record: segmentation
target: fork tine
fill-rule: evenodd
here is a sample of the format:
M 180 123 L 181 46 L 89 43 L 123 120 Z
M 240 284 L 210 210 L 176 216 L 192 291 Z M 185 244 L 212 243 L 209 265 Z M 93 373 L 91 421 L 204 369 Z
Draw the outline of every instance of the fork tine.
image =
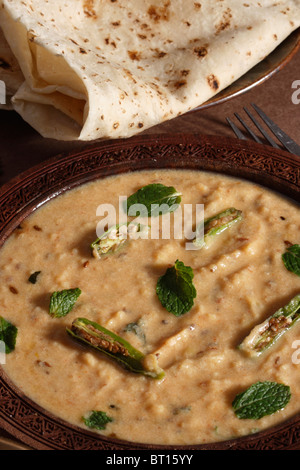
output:
M 265 123 L 273 133 L 288 151 L 296 155 L 300 156 L 300 146 L 298 145 L 268 117 L 257 105 L 253 104 L 252 105 L 255 110 L 260 116 Z
M 275 148 L 280 148 L 279 146 L 265 130 L 245 106 L 244 109 L 247 114 L 254 124 L 259 130 L 261 133 L 270 144 L 272 146 Z
M 258 137 L 256 135 L 251 129 L 242 119 L 237 113 L 234 113 L 234 114 L 236 117 L 244 127 L 253 139 L 258 143 L 262 143 L 261 139 Z
M 243 140 L 247 140 L 245 136 L 235 124 L 227 117 L 226 119 L 228 123 L 231 127 L 233 131 L 239 139 Z

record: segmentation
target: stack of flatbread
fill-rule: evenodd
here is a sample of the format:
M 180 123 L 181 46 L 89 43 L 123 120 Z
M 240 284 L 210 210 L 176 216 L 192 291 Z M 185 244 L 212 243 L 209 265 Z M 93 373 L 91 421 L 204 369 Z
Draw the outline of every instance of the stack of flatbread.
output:
M 262 0 L 258 1 L 238 0 L 98 0 L 0 0 L 0 26 L 2 30 L 0 37 L 0 79 L 5 83 L 7 92 L 7 107 L 11 107 L 43 136 L 63 140 L 87 140 L 127 137 L 186 112 L 200 105 L 231 84 L 274 50 L 289 34 L 300 26 L 300 0 Z

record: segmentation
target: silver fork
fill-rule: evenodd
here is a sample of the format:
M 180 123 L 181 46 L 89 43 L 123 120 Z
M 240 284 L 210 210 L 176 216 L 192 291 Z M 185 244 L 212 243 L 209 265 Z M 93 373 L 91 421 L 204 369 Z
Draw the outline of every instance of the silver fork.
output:
M 266 125 L 272 132 L 279 141 L 283 145 L 286 150 L 295 155 L 300 156 L 300 146 L 295 142 L 281 129 L 256 105 L 252 104 L 254 109 Z M 244 110 L 253 123 L 272 147 L 280 149 L 280 147 L 263 127 L 257 120 L 251 112 L 245 107 Z M 258 143 L 263 143 L 263 141 L 258 137 L 241 117 L 236 113 L 234 113 L 235 116 L 243 126 L 251 137 Z M 226 120 L 231 127 L 235 134 L 238 138 L 243 140 L 247 140 L 246 136 L 243 133 L 227 116 Z

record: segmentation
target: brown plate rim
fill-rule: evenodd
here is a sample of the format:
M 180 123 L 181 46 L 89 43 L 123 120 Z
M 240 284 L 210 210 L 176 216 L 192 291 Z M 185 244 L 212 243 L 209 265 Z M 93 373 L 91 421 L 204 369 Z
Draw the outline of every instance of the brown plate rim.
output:
M 56 156 L 22 173 L 0 188 L 0 246 L 25 217 L 52 198 L 72 188 L 96 178 L 123 172 L 155 168 L 191 168 L 222 173 L 247 179 L 277 191 L 296 201 L 300 201 L 300 158 L 288 153 L 258 144 L 225 137 L 197 135 L 161 135 L 139 136 L 134 138 L 100 142 L 88 146 L 84 149 Z M 23 394 L 11 381 L 0 366 L 0 427 L 16 439 L 33 449 L 40 450 L 120 450 L 158 449 L 165 450 L 166 446 L 131 443 L 115 439 L 110 439 L 67 423 L 47 412 Z M 282 450 L 299 449 L 300 414 L 277 426 L 249 436 L 216 443 L 187 446 L 167 446 L 169 450 Z

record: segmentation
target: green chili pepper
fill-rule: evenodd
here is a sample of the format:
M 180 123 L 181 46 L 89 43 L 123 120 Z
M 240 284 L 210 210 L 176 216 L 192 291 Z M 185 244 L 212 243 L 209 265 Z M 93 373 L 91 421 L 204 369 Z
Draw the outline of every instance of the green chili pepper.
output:
M 273 345 L 281 336 L 291 329 L 291 328 L 300 318 L 300 294 L 298 294 L 285 306 L 281 308 L 259 325 L 255 326 L 248 336 L 243 341 L 238 348 L 251 356 L 258 356 Z
M 204 220 L 203 231 L 203 236 L 196 235 L 196 237 L 193 241 L 194 245 L 199 249 L 206 245 L 208 245 L 213 238 L 229 228 L 236 223 L 242 220 L 242 212 L 234 208 L 230 208 L 224 211 L 223 211 L 216 215 Z M 199 233 L 202 228 L 202 224 L 199 224 L 197 230 Z
M 97 323 L 84 318 L 78 318 L 73 321 L 71 328 L 66 329 L 68 334 L 74 339 L 86 345 L 91 347 L 108 356 L 127 369 L 133 372 L 141 374 L 157 379 L 161 379 L 164 375 L 164 371 L 158 367 L 157 363 L 155 362 L 154 367 L 150 369 L 146 365 L 146 356 L 141 352 L 136 349 L 129 343 L 125 340 L 111 331 L 106 329 Z
M 91 245 L 92 252 L 95 258 L 100 258 L 105 255 L 114 253 L 122 247 L 128 240 L 128 239 L 137 237 L 141 232 L 145 232 L 148 228 L 138 223 L 129 222 L 122 224 L 113 226 L 108 230 L 100 237 L 95 240 Z

